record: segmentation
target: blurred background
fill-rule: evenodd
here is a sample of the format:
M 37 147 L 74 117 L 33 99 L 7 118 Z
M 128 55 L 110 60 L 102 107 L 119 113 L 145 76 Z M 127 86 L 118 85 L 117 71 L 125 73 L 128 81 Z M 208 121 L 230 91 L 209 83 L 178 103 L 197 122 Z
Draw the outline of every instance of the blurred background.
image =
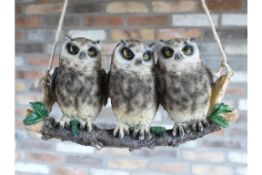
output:
M 171 175 L 175 174 L 182 175 L 247 175 L 247 169 L 247 4 L 246 0 L 206 0 L 211 11 L 221 39 L 229 59 L 230 65 L 235 72 L 226 94 L 224 102 L 238 109 L 240 114 L 239 120 L 228 128 L 182 145 L 177 148 L 167 147 L 160 147 L 153 150 L 143 149 L 131 152 L 127 149 L 105 148 L 99 151 L 91 147 L 82 146 L 72 143 L 56 140 L 42 141 L 40 136 L 29 132 L 24 129 L 22 123 L 28 103 L 40 99 L 42 95 L 40 89 L 34 87 L 34 82 L 47 71 L 50 53 L 63 2 L 63 0 L 16 0 L 16 17 L 15 21 L 16 27 L 15 33 L 16 37 L 16 128 L 16 163 L 15 170 L 17 175 L 38 175 L 42 174 L 57 175 Z M 196 37 L 199 45 L 204 62 L 214 71 L 218 70 L 221 59 L 218 48 L 212 36 L 208 21 L 200 5 L 200 0 L 168 0 L 164 1 L 142 0 L 98 0 L 94 1 L 88 0 L 69 0 L 69 4 L 65 18 L 65 23 L 57 52 L 59 54 L 64 35 L 70 30 L 84 30 L 90 38 L 102 40 L 103 48 L 103 66 L 108 70 L 110 61 L 110 55 L 117 41 L 124 39 L 133 38 L 148 41 L 181 37 Z M 168 118 L 167 114 L 160 108 L 154 121 L 154 125 L 161 125 L 171 129 L 173 123 Z M 109 104 L 103 109 L 97 123 L 114 123 L 115 119 Z M 57 106 L 52 113 L 53 116 L 62 117 Z M 55 58 L 55 66 L 58 62 L 58 57 Z

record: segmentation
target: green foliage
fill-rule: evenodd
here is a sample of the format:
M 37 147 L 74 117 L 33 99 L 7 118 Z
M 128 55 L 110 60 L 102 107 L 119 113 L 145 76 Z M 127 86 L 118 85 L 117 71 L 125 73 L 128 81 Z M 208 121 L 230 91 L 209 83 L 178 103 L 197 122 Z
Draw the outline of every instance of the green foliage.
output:
M 227 128 L 228 126 L 228 122 L 223 118 L 221 114 L 228 113 L 228 112 L 232 112 L 233 110 L 232 108 L 227 105 L 223 103 L 219 103 L 221 104 L 216 104 L 216 106 L 215 106 L 213 111 L 209 117 L 209 120 L 215 123 L 224 128 Z
M 33 110 L 41 116 L 48 116 L 49 112 L 48 111 L 48 107 L 47 109 L 46 105 L 41 102 L 31 102 L 29 103 Z
M 25 119 L 23 121 L 24 124 L 27 125 L 32 125 L 37 123 L 43 120 L 43 118 L 36 113 L 34 112 L 32 113 L 27 114 Z
M 71 130 L 74 136 L 78 135 L 80 131 L 79 127 L 80 123 L 76 118 L 70 121 Z
M 32 107 L 33 111 L 33 112 L 27 114 L 24 120 L 23 121 L 24 124 L 27 125 L 32 125 L 40 122 L 46 118 L 47 116 L 48 118 L 49 111 L 48 113 L 48 108 L 41 102 L 30 102 L 30 106 Z
M 152 133 L 157 136 L 164 136 L 168 133 L 166 133 L 166 128 L 165 127 L 155 126 L 156 127 L 151 127 L 150 129 L 151 133 Z

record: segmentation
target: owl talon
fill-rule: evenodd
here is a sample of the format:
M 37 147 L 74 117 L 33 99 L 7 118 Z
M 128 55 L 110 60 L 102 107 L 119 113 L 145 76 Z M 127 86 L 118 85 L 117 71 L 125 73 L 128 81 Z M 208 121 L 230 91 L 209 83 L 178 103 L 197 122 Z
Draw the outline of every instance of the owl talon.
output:
M 184 137 L 185 133 L 185 131 L 183 127 L 181 126 L 179 127 L 178 128 L 178 133 L 180 137 Z
M 92 131 L 93 127 L 93 126 L 92 122 L 87 122 L 86 126 L 87 124 L 87 131 L 90 132 Z
M 201 121 L 200 120 L 197 124 L 197 128 L 199 132 L 202 132 L 204 129 L 204 127 Z
M 67 117 L 63 116 L 61 121 L 59 123 L 62 128 L 69 128 L 70 126 L 70 119 Z
M 185 133 L 184 127 L 182 126 L 174 126 L 173 131 L 172 132 L 173 136 L 177 136 L 177 135 L 181 137 L 184 137 Z
M 209 125 L 209 123 L 207 119 L 203 119 L 205 120 L 202 120 L 202 123 L 204 127 L 208 127 Z
M 185 133 L 189 133 L 190 132 L 190 128 L 186 125 L 184 126 L 183 127 L 183 128 L 185 132 Z
M 134 130 L 133 135 L 135 137 L 137 137 L 138 134 L 139 136 L 138 135 L 139 140 L 144 140 L 145 138 L 147 139 L 151 139 L 152 137 L 149 130 L 149 127 L 145 126 L 139 126 L 138 128 Z
M 115 128 L 113 132 L 113 134 L 116 138 L 117 135 L 119 138 L 122 138 L 126 135 L 124 134 L 129 135 L 129 129 L 127 125 L 120 123 L 122 124 L 119 123 Z

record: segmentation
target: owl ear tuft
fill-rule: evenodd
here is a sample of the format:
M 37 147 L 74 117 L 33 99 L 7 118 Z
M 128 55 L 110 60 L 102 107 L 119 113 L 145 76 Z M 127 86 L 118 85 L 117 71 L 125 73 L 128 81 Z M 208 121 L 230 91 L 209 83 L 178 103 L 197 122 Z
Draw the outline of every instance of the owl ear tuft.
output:
M 68 34 L 66 34 L 65 37 L 66 40 L 71 40 L 72 39 L 70 35 Z
M 158 44 L 156 42 L 151 42 L 148 46 L 150 47 L 148 48 L 153 48 Z
M 101 44 L 101 40 L 97 40 L 96 42 L 95 40 L 95 43 L 100 45 Z
M 126 40 L 120 40 L 120 43 L 125 44 L 126 44 Z
M 191 37 L 193 38 L 190 38 L 191 43 L 192 42 L 196 42 L 196 38 L 195 37 Z

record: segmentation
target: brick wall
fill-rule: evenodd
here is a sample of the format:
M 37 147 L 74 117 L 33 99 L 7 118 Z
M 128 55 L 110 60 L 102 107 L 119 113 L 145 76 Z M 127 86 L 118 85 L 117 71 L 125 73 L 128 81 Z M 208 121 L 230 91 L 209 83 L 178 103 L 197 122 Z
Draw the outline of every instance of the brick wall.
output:
M 153 150 L 144 149 L 130 152 L 126 149 L 103 149 L 98 151 L 90 147 L 85 147 L 70 143 L 55 140 L 45 141 L 41 140 L 39 136 L 28 132 L 23 128 L 22 120 L 29 101 L 34 101 L 41 97 L 40 89 L 34 87 L 34 81 L 42 75 L 47 68 L 54 34 L 63 3 L 62 0 L 16 0 L 16 89 L 16 175 L 36 175 L 41 174 L 64 175 L 167 175 L 175 174 L 196 175 L 242 175 L 247 174 L 247 82 L 246 74 L 247 68 L 247 19 L 246 10 L 247 4 L 246 0 L 208 0 L 208 5 L 212 12 L 214 20 L 228 56 L 230 64 L 234 70 L 235 74 L 229 87 L 224 101 L 238 109 L 240 113 L 240 118 L 238 122 L 227 129 L 209 135 L 201 139 L 184 144 L 177 148 L 157 148 Z M 118 40 L 132 37 L 147 41 L 179 37 L 197 37 L 203 58 L 206 64 L 215 71 L 219 65 L 221 57 L 213 38 L 207 19 L 200 6 L 200 0 L 168 0 L 164 1 L 138 0 L 129 1 L 125 0 L 98 0 L 94 1 L 88 0 L 70 0 L 62 38 L 68 30 L 85 30 L 94 39 L 101 39 L 103 43 L 103 66 L 108 69 L 110 59 L 110 55 L 115 44 Z M 164 111 L 160 109 L 153 124 L 172 127 L 172 124 Z M 97 122 L 115 122 L 110 106 L 104 108 Z M 60 114 L 57 108 L 53 111 L 54 115 Z

